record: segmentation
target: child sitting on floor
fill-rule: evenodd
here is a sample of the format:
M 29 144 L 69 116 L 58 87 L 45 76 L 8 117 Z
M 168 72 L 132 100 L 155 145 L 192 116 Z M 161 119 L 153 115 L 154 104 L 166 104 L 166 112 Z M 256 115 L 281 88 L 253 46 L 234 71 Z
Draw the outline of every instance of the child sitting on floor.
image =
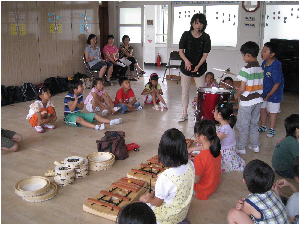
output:
M 120 88 L 116 94 L 115 101 L 114 103 L 116 107 L 121 107 L 120 112 L 122 114 L 123 114 L 127 111 L 133 111 L 142 110 L 143 108 L 138 101 L 137 101 L 133 91 L 131 88 L 131 85 L 127 77 L 122 77 L 119 79 L 119 83 L 122 88 Z M 130 98 L 132 98 L 132 101 L 130 101 Z
M 196 123 L 194 127 L 195 138 L 195 142 L 202 144 L 203 148 L 198 155 L 194 158 L 195 176 L 194 193 L 196 198 L 202 200 L 207 200 L 211 194 L 215 191 L 221 182 L 221 147 L 220 140 L 216 133 L 215 125 L 213 121 L 206 119 Z
M 127 205 L 121 208 L 120 212 L 118 213 L 117 222 L 119 224 L 156 224 L 156 218 L 154 213 L 150 207 L 146 204 L 141 202 L 135 202 Z
M 251 193 L 245 198 L 238 200 L 236 204 L 236 208 L 230 210 L 227 215 L 227 219 L 228 223 L 248 224 L 255 223 L 275 223 L 284 224 L 288 223 L 287 213 L 284 205 L 281 200 L 271 189 L 273 185 L 275 177 L 275 174 L 270 166 L 266 163 L 260 160 L 256 159 L 249 162 L 246 166 L 243 173 L 243 182 L 247 185 L 248 189 Z
M 95 113 L 83 113 L 80 111 L 84 108 L 83 95 L 82 96 L 83 88 L 83 82 L 77 79 L 75 79 L 70 81 L 69 86 L 70 89 L 68 94 L 65 96 L 64 101 L 64 119 L 67 125 L 79 127 L 84 126 L 89 128 L 93 128 L 97 130 L 101 130 L 105 129 L 104 123 L 112 125 L 118 124 L 122 123 L 122 119 L 117 119 L 111 120 L 104 118 L 100 116 Z M 96 121 L 97 121 L 103 124 L 99 125 L 95 125 L 92 123 Z
M 166 103 L 163 98 L 162 96 L 163 94 L 160 84 L 158 82 L 159 77 L 158 76 L 156 73 L 152 73 L 150 76 L 149 82 L 146 84 L 145 88 L 141 94 L 142 95 L 146 95 L 144 99 L 144 103 L 147 104 L 152 104 L 155 106 L 151 107 L 156 110 L 166 110 L 168 109 Z M 158 106 L 159 102 L 163 103 L 162 107 Z M 153 100 L 154 98 L 154 102 Z
M 217 104 L 214 111 L 214 116 L 215 120 L 219 122 L 221 125 L 217 131 L 217 135 L 220 139 L 221 143 L 221 151 L 222 155 L 221 166 L 221 172 L 228 172 L 235 171 L 242 172 L 245 166 L 245 161 L 239 156 L 235 150 L 236 141 L 235 138 L 235 132 L 233 128 L 236 122 L 236 118 L 233 114 L 233 108 L 231 103 L 226 102 L 222 102 Z
M 274 150 L 272 157 L 272 166 L 277 174 L 283 177 L 292 179 L 294 178 L 293 169 L 293 162 L 295 158 L 299 156 L 299 114 L 293 114 L 291 115 L 285 119 L 284 124 L 286 131 L 286 137 L 285 137 L 278 143 L 277 144 Z
M 121 107 L 114 107 L 114 104 L 112 100 L 104 88 L 104 80 L 101 78 L 95 78 L 93 82 L 93 87 L 92 89 L 86 98 L 84 104 L 86 105 L 86 109 L 90 112 L 98 112 L 102 111 L 102 116 L 106 116 L 108 112 L 108 109 L 110 109 L 112 114 L 116 113 L 120 108 Z M 105 102 L 106 106 L 103 104 Z
M 182 132 L 174 128 L 166 131 L 161 138 L 158 150 L 158 159 L 164 166 L 169 168 L 160 174 L 158 176 L 155 186 L 155 191 L 145 194 L 140 197 L 140 201 L 146 203 L 150 203 L 156 217 L 158 223 L 178 223 L 183 222 L 186 218 L 191 201 L 193 193 L 194 169 L 191 161 L 188 160 L 188 155 L 186 141 Z
M 3 129 L 1 127 L 1 150 L 14 152 L 18 150 L 18 144 L 22 139 L 22 135 L 14 131 Z
M 37 100 L 29 106 L 30 109 L 26 119 L 29 119 L 29 122 L 35 129 L 38 133 L 43 133 L 44 129 L 42 128 L 54 129 L 55 127 L 56 126 L 48 123 L 53 123 L 57 120 L 56 113 L 54 107 L 54 105 L 51 100 L 51 96 L 49 88 L 44 86 L 39 89 L 37 93 Z
M 290 182 L 285 179 L 279 179 L 274 185 L 273 187 L 276 194 L 280 197 L 286 197 L 280 192 L 279 188 L 280 189 L 283 187 L 288 187 L 294 192 L 289 198 L 286 205 L 287 213 L 288 216 L 291 224 L 299 224 L 299 191 L 297 187 L 296 187 Z M 294 161 L 293 167 L 294 177 L 295 181 L 299 184 L 299 155 Z

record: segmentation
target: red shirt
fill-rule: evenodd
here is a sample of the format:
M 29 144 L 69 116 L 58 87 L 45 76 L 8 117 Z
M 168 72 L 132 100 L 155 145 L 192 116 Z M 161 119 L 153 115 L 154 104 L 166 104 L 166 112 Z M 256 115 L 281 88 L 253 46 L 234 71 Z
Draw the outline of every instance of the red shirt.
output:
M 195 175 L 200 175 L 201 177 L 200 182 L 196 184 L 194 184 L 194 189 L 196 192 L 195 198 L 202 200 L 207 200 L 209 197 L 216 189 L 221 182 L 221 154 L 216 158 L 211 154 L 209 149 L 205 149 L 207 150 L 201 150 L 200 152 L 194 159 Z
M 131 97 L 135 97 L 133 90 L 131 89 L 128 90 L 127 94 L 125 93 L 123 88 L 120 88 L 117 92 L 114 103 L 116 105 L 118 103 L 120 103 L 119 99 L 122 99 L 124 103 L 129 103 L 129 101 Z

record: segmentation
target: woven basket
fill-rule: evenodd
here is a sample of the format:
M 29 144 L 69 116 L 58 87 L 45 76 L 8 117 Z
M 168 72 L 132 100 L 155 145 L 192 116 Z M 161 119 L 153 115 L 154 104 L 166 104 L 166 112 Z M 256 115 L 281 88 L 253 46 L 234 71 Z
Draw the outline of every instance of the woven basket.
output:
M 89 169 L 92 171 L 100 171 L 109 169 L 113 164 L 115 161 L 115 157 L 112 153 L 106 152 L 95 152 L 88 155 L 87 158 L 89 162 Z

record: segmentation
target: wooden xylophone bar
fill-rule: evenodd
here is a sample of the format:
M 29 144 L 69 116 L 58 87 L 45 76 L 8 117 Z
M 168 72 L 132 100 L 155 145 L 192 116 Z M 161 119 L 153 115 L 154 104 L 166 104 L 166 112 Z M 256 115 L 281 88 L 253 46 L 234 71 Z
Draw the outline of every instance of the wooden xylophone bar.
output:
M 148 164 L 140 164 L 141 167 L 150 168 L 152 168 L 160 171 L 164 171 L 166 169 L 159 167 L 153 166 L 152 167 L 150 163 L 150 165 Z
M 136 169 L 131 169 L 132 172 L 136 173 L 143 174 L 153 177 L 157 178 L 157 175 L 156 174 L 152 174 L 152 173 L 140 170 Z
M 105 206 L 113 210 L 120 211 L 121 208 L 117 206 L 115 206 L 112 204 L 97 200 L 92 198 L 88 198 L 88 202 L 90 202 L 101 206 Z
M 107 191 L 101 190 L 100 193 L 101 194 L 109 196 L 115 197 L 122 200 L 128 201 L 132 200 L 129 198 L 118 194 L 114 194 L 112 193 Z

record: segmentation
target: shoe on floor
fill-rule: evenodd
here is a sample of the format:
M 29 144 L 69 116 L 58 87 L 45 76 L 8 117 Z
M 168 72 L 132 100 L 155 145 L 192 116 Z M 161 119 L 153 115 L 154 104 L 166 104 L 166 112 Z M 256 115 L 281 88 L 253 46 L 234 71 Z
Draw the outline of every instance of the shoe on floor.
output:
M 267 134 L 267 137 L 273 137 L 275 134 L 275 130 L 271 128 L 270 128 Z
M 116 119 L 110 120 L 110 125 L 117 125 L 122 123 L 122 118 L 118 118 L 120 119 Z
M 188 115 L 184 116 L 183 116 L 177 121 L 181 122 L 185 122 L 183 121 L 188 120 Z
M 143 106 L 140 106 L 136 109 L 138 110 L 142 110 L 143 108 Z
M 102 112 L 102 116 L 106 116 L 108 114 L 108 110 L 103 110 Z
M 51 129 L 55 129 L 56 128 L 55 125 L 49 124 L 44 124 L 43 127 L 46 128 Z
M 162 108 L 157 105 L 156 105 L 151 108 L 153 109 L 158 110 L 162 110 L 160 109 Z
M 109 86 L 113 86 L 113 85 L 112 81 L 107 81 L 107 82 Z
M 35 130 L 39 133 L 43 133 L 44 131 L 44 129 L 40 126 L 35 126 Z
M 262 126 L 260 127 L 259 127 L 258 131 L 261 132 L 265 132 L 267 128 L 266 126 Z
M 239 154 L 245 155 L 246 154 L 246 150 L 244 149 L 242 150 L 236 149 L 236 152 Z
M 115 107 L 113 108 L 115 112 L 116 110 L 116 112 L 120 110 L 122 108 L 120 107 Z
M 257 153 L 260 151 L 259 146 L 253 147 L 250 145 L 247 147 L 254 152 Z
M 169 110 L 168 109 L 167 105 L 163 105 L 161 109 L 163 110 L 161 111 L 165 110 Z
M 104 130 L 105 128 L 104 122 L 103 124 L 99 125 L 95 125 L 95 129 L 98 130 Z
M 139 74 L 143 75 L 143 74 L 147 73 L 146 72 L 142 70 Z

